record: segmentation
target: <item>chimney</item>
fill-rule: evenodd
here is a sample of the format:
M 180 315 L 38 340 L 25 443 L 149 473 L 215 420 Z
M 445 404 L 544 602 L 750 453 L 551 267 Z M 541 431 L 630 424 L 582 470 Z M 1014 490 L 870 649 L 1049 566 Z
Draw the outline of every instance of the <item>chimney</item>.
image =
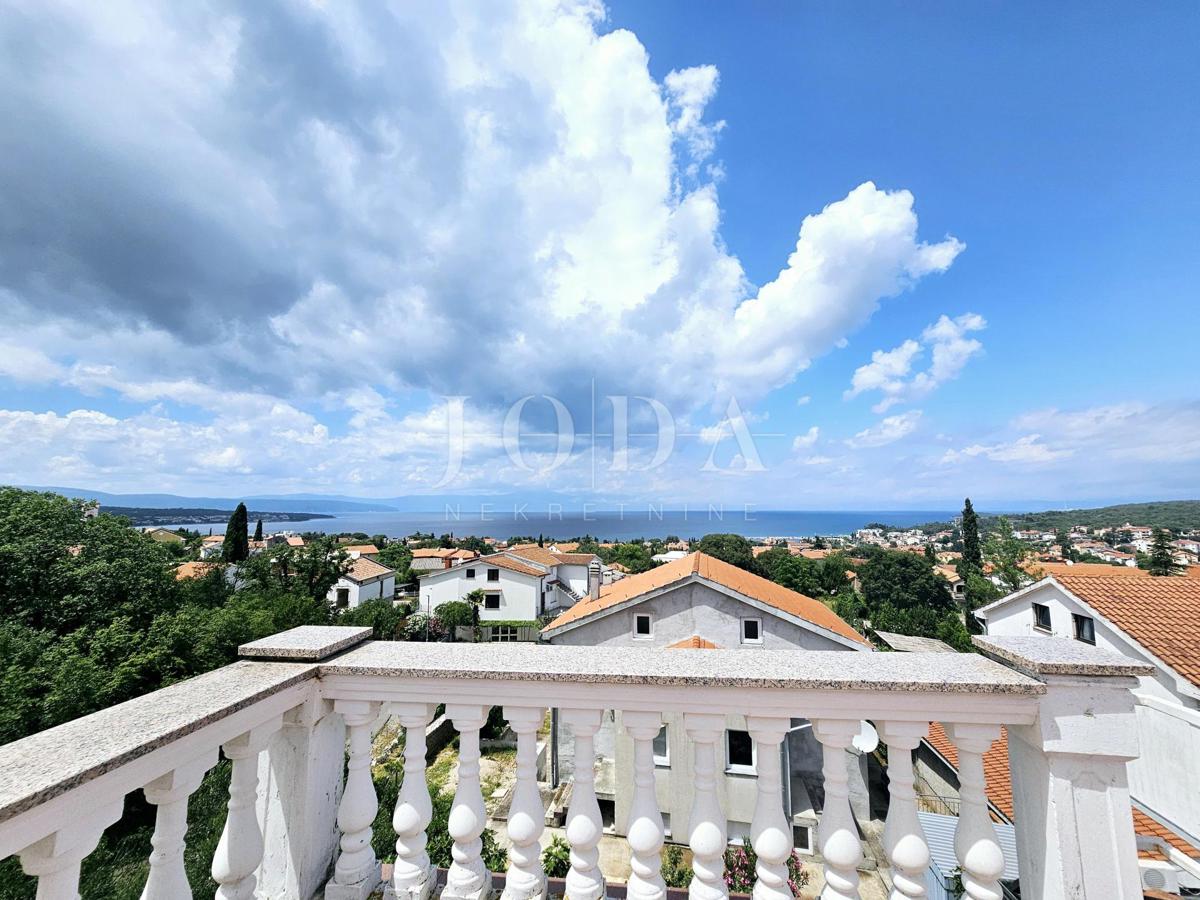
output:
M 593 558 L 588 567 L 588 594 L 590 599 L 598 599 L 600 595 L 601 579 L 601 565 L 598 559 Z

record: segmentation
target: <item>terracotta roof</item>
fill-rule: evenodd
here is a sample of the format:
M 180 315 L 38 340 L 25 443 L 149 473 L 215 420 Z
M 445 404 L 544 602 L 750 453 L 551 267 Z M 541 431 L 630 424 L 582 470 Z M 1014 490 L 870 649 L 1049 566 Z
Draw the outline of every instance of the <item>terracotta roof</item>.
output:
M 358 552 L 364 554 L 376 554 L 380 552 L 374 544 L 355 544 L 353 545 L 345 545 L 340 548 L 348 552 Z
M 532 576 L 542 576 L 547 574 L 542 570 L 510 558 L 502 554 L 496 554 L 478 558 L 477 562 L 491 566 L 505 569 Z
M 305 546 L 303 537 L 297 536 L 286 536 L 286 542 L 288 546 L 297 547 Z
M 1054 580 L 1085 602 L 1191 683 L 1200 687 L 1200 579 L 1187 577 L 1103 578 L 1090 576 L 1058 575 Z
M 629 573 L 630 571 L 628 567 L 618 562 L 615 562 L 608 565 L 608 567 L 612 570 L 624 573 Z
M 687 579 L 694 575 L 742 594 L 856 642 L 869 646 L 869 642 L 825 605 L 818 601 L 703 553 L 697 552 L 639 574 L 630 576 L 603 587 L 599 598 L 579 602 L 552 621 L 545 630 L 554 629 L 614 606 L 636 599 L 647 593 Z
M 719 645 L 712 642 L 697 635 L 694 635 L 690 637 L 667 646 L 667 649 L 719 649 Z
M 424 548 L 420 549 L 413 549 L 412 554 L 413 558 L 437 558 L 444 559 L 449 557 L 455 552 L 451 549 L 441 548 Z
M 208 535 L 203 537 L 201 542 L 202 544 L 223 543 L 224 539 L 224 535 Z
M 1009 821 L 1015 822 L 1009 761 L 1007 731 L 1002 727 L 1000 737 L 984 755 L 983 764 L 988 798 L 993 805 L 1002 811 Z M 1132 811 L 1135 834 L 1145 837 L 1152 837 L 1161 839 L 1189 857 L 1200 858 L 1200 850 L 1135 806 Z M 957 769 L 958 764 L 957 749 L 949 739 L 940 723 L 932 722 L 927 742 Z M 1139 856 L 1146 858 L 1162 858 L 1161 854 L 1154 851 L 1139 851 Z
M 1043 576 L 1057 576 L 1063 574 L 1077 576 L 1108 577 L 1151 577 L 1147 571 L 1135 567 L 1111 565 L 1100 563 L 1043 563 L 1039 562 L 1029 566 L 1029 570 L 1039 570 Z
M 392 569 L 366 557 L 360 557 L 352 561 L 346 576 L 352 580 L 360 582 L 381 576 L 395 573 Z
M 180 564 L 175 570 L 175 576 L 176 580 L 183 580 L 204 577 L 215 568 L 219 565 L 215 562 L 199 561 L 191 561 Z
M 551 567 L 562 564 L 571 565 L 587 565 L 596 557 L 593 553 L 556 553 L 544 548 L 540 548 L 536 546 L 510 548 L 505 551 L 509 556 L 515 556 L 527 561 L 547 567 Z

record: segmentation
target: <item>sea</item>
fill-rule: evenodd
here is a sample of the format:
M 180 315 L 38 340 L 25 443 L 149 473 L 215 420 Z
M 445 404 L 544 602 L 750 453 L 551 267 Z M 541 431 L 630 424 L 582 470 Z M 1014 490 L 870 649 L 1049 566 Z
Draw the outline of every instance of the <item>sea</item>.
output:
M 773 537 L 804 537 L 847 534 L 874 522 L 903 527 L 952 519 L 959 511 L 939 510 L 839 511 L 787 511 L 715 506 L 675 510 L 632 505 L 620 510 L 589 511 L 560 511 L 552 507 L 525 505 L 516 508 L 472 509 L 449 507 L 439 512 L 348 512 L 326 518 L 286 522 L 263 522 L 267 533 L 282 531 L 335 533 L 352 532 L 402 537 L 418 532 L 508 539 L 512 537 L 541 534 L 563 540 L 584 535 L 612 541 L 672 536 L 691 539 L 711 533 L 736 533 L 750 538 Z M 223 524 L 179 522 L 166 527 L 184 527 L 206 533 L 223 534 Z

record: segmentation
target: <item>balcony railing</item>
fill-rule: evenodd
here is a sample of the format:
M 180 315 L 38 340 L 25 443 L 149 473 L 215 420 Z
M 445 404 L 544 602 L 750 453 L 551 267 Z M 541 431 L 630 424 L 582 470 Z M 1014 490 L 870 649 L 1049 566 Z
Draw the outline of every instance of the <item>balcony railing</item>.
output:
M 485 814 L 479 774 L 479 737 L 490 707 L 500 704 L 517 738 L 517 777 L 507 821 L 510 850 L 503 900 L 542 898 L 547 887 L 538 852 L 545 817 L 535 777 L 535 741 L 547 706 L 573 735 L 575 780 L 565 826 L 571 850 L 565 893 L 572 900 L 600 900 L 606 888 L 597 853 L 603 827 L 593 784 L 594 738 L 606 710 L 617 710 L 634 745 L 633 802 L 628 824 L 631 899 L 660 900 L 666 893 L 659 865 L 665 834 L 654 791 L 653 741 L 666 714 L 682 714 L 694 756 L 694 799 L 687 831 L 695 871 L 689 894 L 698 900 L 724 899 L 723 854 L 729 836 L 716 788 L 726 714 L 744 715 L 758 750 L 757 806 L 750 833 L 759 861 L 754 896 L 760 900 L 785 900 L 792 831 L 780 804 L 779 748 L 794 717 L 807 717 L 822 748 L 825 801 L 816 839 L 826 875 L 823 898 L 856 898 L 863 850 L 848 798 L 847 751 L 863 720 L 872 720 L 888 749 L 890 805 L 883 838 L 896 898 L 922 898 L 929 855 L 917 813 L 912 754 L 932 721 L 941 722 L 958 749 L 961 805 L 955 844 L 967 898 L 999 899 L 1003 857 L 988 813 L 982 758 L 1003 725 L 1009 729 L 1022 890 L 1025 899 L 1141 897 L 1124 763 L 1137 754 L 1131 688 L 1144 666 L 1094 648 L 1048 638 L 979 640 L 985 655 L 713 651 L 698 652 L 496 644 L 456 645 L 365 641 L 365 629 L 303 628 L 247 646 L 243 661 L 0 748 L 0 859 L 16 853 L 43 900 L 78 898 L 81 862 L 120 815 L 125 796 L 139 790 L 158 809 L 144 899 L 175 900 L 192 896 L 183 867 L 188 798 L 222 752 L 231 762 L 228 815 L 211 868 L 221 898 L 364 898 L 382 886 L 390 896 L 426 900 L 436 883 L 425 848 L 431 806 L 425 778 L 425 729 L 440 703 L 459 733 L 458 778 L 449 822 L 453 861 L 440 896 L 448 900 L 479 900 L 491 893 L 491 877 L 480 856 Z M 385 708 L 406 727 L 403 784 L 392 816 L 397 858 L 386 886 L 371 845 L 378 803 L 371 777 L 371 728 Z

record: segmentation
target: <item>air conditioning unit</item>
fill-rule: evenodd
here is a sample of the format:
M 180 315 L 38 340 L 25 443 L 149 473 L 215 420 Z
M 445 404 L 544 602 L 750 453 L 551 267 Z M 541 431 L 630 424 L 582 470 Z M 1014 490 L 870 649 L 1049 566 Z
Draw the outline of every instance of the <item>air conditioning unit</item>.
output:
M 1150 859 L 1139 859 L 1139 871 L 1143 888 L 1147 890 L 1155 890 L 1173 893 L 1179 893 L 1179 873 L 1177 868 L 1168 862 Z

